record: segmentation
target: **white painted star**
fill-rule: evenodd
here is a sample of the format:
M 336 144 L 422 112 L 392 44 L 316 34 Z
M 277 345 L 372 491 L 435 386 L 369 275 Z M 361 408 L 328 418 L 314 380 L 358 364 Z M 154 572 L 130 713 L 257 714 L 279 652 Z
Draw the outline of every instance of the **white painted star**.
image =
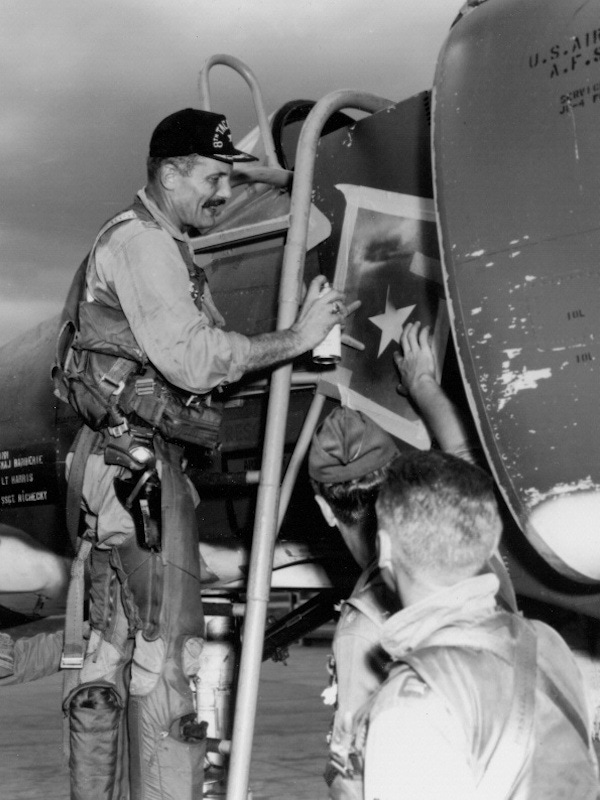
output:
M 379 348 L 378 359 L 391 341 L 399 342 L 405 321 L 416 306 L 414 305 L 396 309 L 390 299 L 390 288 L 388 285 L 386 301 L 385 313 L 368 318 L 372 323 L 382 330 Z

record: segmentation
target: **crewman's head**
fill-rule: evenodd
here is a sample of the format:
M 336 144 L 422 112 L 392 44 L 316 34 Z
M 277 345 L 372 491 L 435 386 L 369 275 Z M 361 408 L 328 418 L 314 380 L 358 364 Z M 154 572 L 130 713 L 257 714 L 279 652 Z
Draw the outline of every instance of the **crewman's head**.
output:
M 430 450 L 409 453 L 394 462 L 380 491 L 376 505 L 378 521 L 379 563 L 383 572 L 392 578 L 391 583 L 402 590 L 402 575 L 431 587 L 449 586 L 479 573 L 498 545 L 502 526 L 490 476 L 481 469 L 446 453 Z
M 375 555 L 376 518 L 375 503 L 380 487 L 386 477 L 388 468 L 399 452 L 392 438 L 368 417 L 360 412 L 343 407 L 336 407 L 323 421 L 313 436 L 308 461 L 309 474 L 317 503 L 329 525 L 338 527 L 354 558 L 361 566 L 365 566 Z
M 230 178 L 233 164 L 256 160 L 254 156 L 236 149 L 233 145 L 231 131 L 224 115 L 188 108 L 170 115 L 160 122 L 152 134 L 147 163 L 148 185 L 153 197 L 172 222 L 181 230 L 195 228 L 201 231 L 209 229 L 215 224 L 219 206 L 223 205 L 231 195 Z

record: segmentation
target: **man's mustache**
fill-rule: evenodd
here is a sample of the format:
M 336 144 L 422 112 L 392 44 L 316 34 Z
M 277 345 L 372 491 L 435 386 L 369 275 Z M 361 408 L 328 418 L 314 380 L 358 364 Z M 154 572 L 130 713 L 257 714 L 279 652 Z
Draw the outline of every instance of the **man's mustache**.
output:
M 223 198 L 216 198 L 214 199 L 208 200 L 207 202 L 202 205 L 206 208 L 217 207 L 225 204 L 226 200 Z

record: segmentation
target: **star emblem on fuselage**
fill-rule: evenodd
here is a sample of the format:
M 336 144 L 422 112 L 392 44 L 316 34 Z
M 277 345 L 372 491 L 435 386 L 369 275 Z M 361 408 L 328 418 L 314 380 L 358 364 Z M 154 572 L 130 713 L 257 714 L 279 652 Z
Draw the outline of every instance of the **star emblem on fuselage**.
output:
M 399 343 L 403 327 L 406 321 L 416 306 L 415 304 L 397 309 L 395 307 L 390 298 L 390 288 L 388 285 L 386 299 L 385 312 L 368 318 L 370 322 L 377 326 L 381 331 L 380 343 L 377 358 L 379 358 L 389 344 L 393 341 Z

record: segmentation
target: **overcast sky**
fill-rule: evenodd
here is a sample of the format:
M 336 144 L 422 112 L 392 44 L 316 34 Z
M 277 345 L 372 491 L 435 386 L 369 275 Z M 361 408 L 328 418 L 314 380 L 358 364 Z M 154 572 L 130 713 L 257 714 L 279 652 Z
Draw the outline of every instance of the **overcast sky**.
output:
M 362 89 L 398 101 L 431 86 L 437 55 L 463 0 L 172 0 L 0 0 L 0 174 L 3 186 L 0 214 L 1 267 L 0 274 L 0 345 L 60 310 L 73 272 L 86 253 L 101 222 L 127 205 L 144 182 L 144 167 L 149 137 L 157 122 L 172 111 L 198 103 L 197 74 L 207 56 L 227 52 L 245 61 L 260 81 L 269 112 L 290 99 L 316 99 L 338 88 Z M 237 140 L 255 124 L 245 84 L 222 66 L 211 71 L 214 110 L 226 112 Z

